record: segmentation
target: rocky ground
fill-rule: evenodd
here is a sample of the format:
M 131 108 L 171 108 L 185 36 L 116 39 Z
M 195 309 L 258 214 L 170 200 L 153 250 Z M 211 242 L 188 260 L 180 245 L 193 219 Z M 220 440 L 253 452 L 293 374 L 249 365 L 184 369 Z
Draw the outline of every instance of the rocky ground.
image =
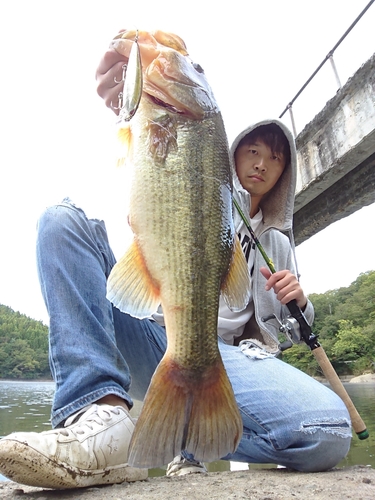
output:
M 174 478 L 160 477 L 150 478 L 145 481 L 108 486 L 71 490 L 48 490 L 24 486 L 11 482 L 0 483 L 0 498 L 8 500 L 18 498 L 32 500 L 47 500 L 51 499 L 66 500 L 92 500 L 230 500 L 240 499 L 257 500 L 344 500 L 348 499 L 363 500 L 375 500 L 375 469 L 363 466 L 356 466 L 336 469 L 323 473 L 300 473 L 283 469 L 259 469 L 255 470 L 215 472 L 207 475 L 197 474 Z
M 9 481 L 0 483 L 0 499 L 50 500 L 126 500 L 290 500 L 344 500 L 348 499 L 363 500 L 375 500 L 375 469 L 368 466 L 354 466 L 334 469 L 323 473 L 300 473 L 284 469 L 257 469 L 234 471 L 211 472 L 207 475 L 195 474 L 177 478 L 159 477 L 151 477 L 145 481 L 100 487 L 69 490 L 49 490 L 25 486 Z M 367 374 L 350 380 L 351 383 L 375 383 L 375 374 Z
M 365 374 L 355 377 L 353 377 L 350 379 L 350 383 L 367 383 L 371 384 L 375 383 L 375 374 L 373 373 L 369 374 Z

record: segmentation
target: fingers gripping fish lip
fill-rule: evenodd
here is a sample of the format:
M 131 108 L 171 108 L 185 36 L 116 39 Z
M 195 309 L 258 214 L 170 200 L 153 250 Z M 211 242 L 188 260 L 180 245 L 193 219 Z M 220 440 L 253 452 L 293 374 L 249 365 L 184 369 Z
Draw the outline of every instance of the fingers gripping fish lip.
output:
M 135 29 L 137 30 L 125 30 L 114 37 L 110 45 L 115 48 L 124 55 L 128 57 L 127 50 L 130 51 L 131 42 L 137 38 L 138 42 L 143 45 L 147 45 L 148 48 L 153 47 L 156 49 L 158 45 L 164 46 L 179 52 L 182 56 L 187 56 L 188 54 L 184 41 L 176 34 L 164 32 L 160 30 L 146 31 Z
M 131 31 L 127 31 L 115 37 L 111 46 L 130 59 L 133 50 L 134 40 L 139 47 L 140 57 L 143 73 L 143 92 L 159 106 L 166 108 L 172 113 L 187 114 L 195 119 L 202 119 L 205 115 L 218 112 L 216 101 L 208 84 L 203 70 L 199 64 L 195 64 L 188 56 L 185 45 L 177 35 L 156 31 L 151 33 Z M 128 72 L 133 71 L 129 60 Z

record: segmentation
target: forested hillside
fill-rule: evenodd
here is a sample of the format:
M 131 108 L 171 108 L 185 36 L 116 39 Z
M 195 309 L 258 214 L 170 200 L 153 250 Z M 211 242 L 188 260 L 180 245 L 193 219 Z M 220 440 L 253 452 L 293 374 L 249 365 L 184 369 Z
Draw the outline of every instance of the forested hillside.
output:
M 375 371 L 375 270 L 360 275 L 349 287 L 329 291 L 323 294 L 311 294 L 309 297 L 315 308 L 315 320 L 312 331 L 319 336 L 319 340 L 339 375 L 351 374 L 355 375 Z M 4 305 L 0 305 L 0 378 L 28 379 L 35 378 L 50 378 L 48 362 L 48 328 L 42 323 L 19 313 Z M 314 376 L 323 375 L 313 355 L 305 344 L 299 344 L 285 351 L 282 355 L 283 360 Z
M 319 341 L 326 352 L 331 362 L 339 375 L 350 374 L 357 375 L 367 372 L 375 372 L 375 271 L 370 271 L 360 275 L 350 286 L 341 288 L 321 294 L 314 294 L 308 295 L 315 308 L 315 320 L 313 326 L 313 332 L 319 335 Z M 312 375 L 322 375 L 313 355 L 305 344 L 294 346 L 283 353 L 283 360 Z
M 22 379 L 51 378 L 48 362 L 48 327 L 41 322 L 34 320 L 24 315 L 14 311 L 9 307 L 0 304 L 0 378 Z

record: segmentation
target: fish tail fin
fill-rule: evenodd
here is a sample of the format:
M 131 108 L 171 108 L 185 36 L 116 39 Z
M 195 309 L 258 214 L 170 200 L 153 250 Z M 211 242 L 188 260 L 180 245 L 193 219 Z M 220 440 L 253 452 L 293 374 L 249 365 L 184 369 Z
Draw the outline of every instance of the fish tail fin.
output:
M 247 262 L 244 254 L 242 250 L 241 244 L 237 235 L 235 235 L 234 247 L 232 259 L 229 270 L 224 283 L 222 286 L 222 292 L 224 299 L 228 306 L 232 311 L 237 312 L 244 310 L 250 300 L 251 290 L 251 280 Z
M 217 363 L 206 370 L 199 377 L 191 371 L 182 368 L 166 354 L 160 363 L 153 377 L 145 399 L 144 405 L 134 431 L 129 450 L 128 464 L 139 467 L 156 467 L 165 465 L 184 450 L 194 455 L 196 460 L 211 462 L 235 451 L 242 436 L 242 420 L 234 396 L 232 388 L 221 359 Z

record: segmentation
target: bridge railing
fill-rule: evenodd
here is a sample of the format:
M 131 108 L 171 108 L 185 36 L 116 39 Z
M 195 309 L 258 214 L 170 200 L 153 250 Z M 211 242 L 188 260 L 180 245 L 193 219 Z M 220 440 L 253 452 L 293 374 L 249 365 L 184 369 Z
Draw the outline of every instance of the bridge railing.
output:
M 317 74 L 325 64 L 329 60 L 331 64 L 332 68 L 336 81 L 338 89 L 342 87 L 333 57 L 335 51 L 367 11 L 374 2 L 375 0 L 371 0 L 353 22 L 326 56 L 316 69 L 312 74 L 285 108 L 283 112 L 279 115 L 280 120 L 284 116 L 287 111 L 289 111 L 294 137 L 297 137 L 297 132 L 293 112 L 293 105 L 296 100 Z

